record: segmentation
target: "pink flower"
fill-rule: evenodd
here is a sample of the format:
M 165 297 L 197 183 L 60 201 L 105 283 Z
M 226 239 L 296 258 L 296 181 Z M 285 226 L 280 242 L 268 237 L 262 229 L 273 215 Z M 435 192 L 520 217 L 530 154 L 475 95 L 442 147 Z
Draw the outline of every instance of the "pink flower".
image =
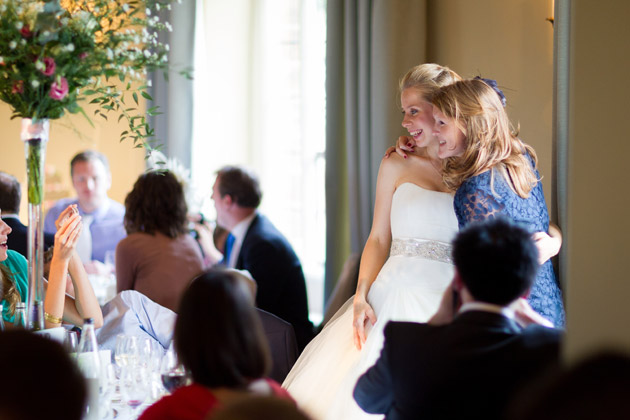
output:
M 88 55 L 88 53 L 87 52 L 83 52 L 78 56 L 80 60 L 81 60 L 85 59 Z
M 27 25 L 25 25 L 21 28 L 20 32 L 23 38 L 30 38 L 33 34 L 30 29 Z
M 24 89 L 24 84 L 23 80 L 18 80 L 20 81 L 15 82 L 12 87 L 12 93 L 15 94 L 19 94 L 23 93 Z
M 42 70 L 42 73 L 47 76 L 49 76 L 53 75 L 56 67 L 56 64 L 53 58 L 49 57 L 45 57 L 44 56 L 43 61 L 45 65 L 45 69 Z
M 68 85 L 67 80 L 63 77 L 59 78 L 59 83 L 56 81 L 52 83 L 49 94 L 50 97 L 55 100 L 61 100 L 67 95 L 68 91 Z

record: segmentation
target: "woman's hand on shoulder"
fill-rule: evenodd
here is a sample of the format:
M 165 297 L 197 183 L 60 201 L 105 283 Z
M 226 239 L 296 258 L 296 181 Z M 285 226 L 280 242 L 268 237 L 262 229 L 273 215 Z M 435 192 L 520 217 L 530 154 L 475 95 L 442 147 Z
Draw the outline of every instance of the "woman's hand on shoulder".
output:
M 384 156 L 385 158 L 389 158 L 390 155 L 395 152 L 399 155 L 405 159 L 408 157 L 407 153 L 413 153 L 415 150 L 415 144 L 412 138 L 408 136 L 400 136 L 397 141 L 395 146 L 393 146 L 387 149 Z
M 353 302 L 353 311 L 354 315 L 353 320 L 353 333 L 355 346 L 360 350 L 366 339 L 366 328 L 367 322 L 371 322 L 373 326 L 377 319 L 374 311 L 365 298 L 355 295 Z

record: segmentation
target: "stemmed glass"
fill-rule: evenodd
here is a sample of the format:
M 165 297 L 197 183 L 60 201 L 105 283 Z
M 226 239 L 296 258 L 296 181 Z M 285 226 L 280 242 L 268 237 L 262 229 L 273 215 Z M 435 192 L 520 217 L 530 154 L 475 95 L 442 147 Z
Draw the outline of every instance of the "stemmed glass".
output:
M 129 367 L 133 367 L 138 363 L 140 352 L 137 337 L 123 334 L 119 334 L 116 338 L 115 351 L 115 360 L 119 368 Z
M 171 346 L 163 357 L 160 370 L 162 383 L 167 391 L 171 393 L 180 386 L 184 385 L 188 382 L 188 378 L 185 369 L 179 362 L 172 346 Z
M 136 409 L 146 400 L 149 395 L 149 389 L 150 387 L 147 373 L 145 369 L 138 365 L 133 366 L 126 366 L 122 369 L 120 383 L 120 389 L 124 401 L 132 410 L 133 417 L 136 418 Z

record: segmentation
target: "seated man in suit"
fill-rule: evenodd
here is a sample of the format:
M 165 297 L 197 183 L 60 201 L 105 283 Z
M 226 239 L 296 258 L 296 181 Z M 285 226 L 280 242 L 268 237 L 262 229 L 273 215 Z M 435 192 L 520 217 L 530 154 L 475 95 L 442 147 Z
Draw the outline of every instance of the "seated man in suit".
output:
M 358 381 L 354 391 L 354 399 L 368 413 L 385 413 L 387 419 L 402 419 L 501 418 L 506 405 L 518 388 L 558 362 L 561 331 L 537 325 L 518 326 L 546 321 L 532 310 L 524 299 L 518 299 L 527 293 L 532 286 L 538 268 L 537 251 L 529 233 L 503 217 L 471 225 L 459 233 L 453 242 L 453 258 L 456 271 L 453 283 L 446 293 L 438 313 L 428 324 L 401 322 L 390 322 L 385 328 L 385 342 L 380 358 Z
M 111 175 L 107 158 L 97 151 L 87 150 L 74 156 L 70 164 L 70 171 L 73 185 L 77 194 L 77 198 L 60 199 L 47 212 L 44 224 L 44 231 L 52 233 L 56 231 L 55 222 L 62 211 L 70 204 L 78 204 L 78 209 L 83 221 L 83 229 L 77 246 L 77 250 L 89 274 L 107 272 L 104 265 L 106 252 L 110 251 L 113 254 L 119 241 L 127 236 L 123 223 L 125 209 L 123 205 L 109 198 L 107 192 L 111 186 Z
M 1 216 L 5 223 L 11 227 L 12 232 L 8 241 L 8 248 L 21 254 L 27 259 L 27 241 L 28 227 L 21 223 L 18 215 L 20 206 L 21 196 L 21 187 L 19 181 L 12 175 L 0 171 L 0 206 Z M 54 233 L 44 233 L 44 249 L 48 248 L 54 244 Z
M 259 308 L 269 312 L 292 324 L 294 329 L 300 351 L 304 348 L 313 336 L 313 326 L 308 317 L 308 306 L 305 280 L 300 261 L 288 241 L 265 216 L 258 213 L 257 208 L 261 202 L 262 196 L 258 180 L 254 175 L 239 167 L 228 166 L 219 170 L 213 188 L 212 198 L 217 212 L 217 224 L 231 232 L 226 242 L 225 262 L 228 267 L 249 271 L 257 283 L 258 289 L 256 299 L 256 303 Z

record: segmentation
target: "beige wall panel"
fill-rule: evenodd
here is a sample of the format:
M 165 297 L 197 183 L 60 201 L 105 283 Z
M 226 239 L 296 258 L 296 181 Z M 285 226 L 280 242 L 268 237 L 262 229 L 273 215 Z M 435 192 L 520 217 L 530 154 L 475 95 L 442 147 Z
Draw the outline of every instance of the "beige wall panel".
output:
M 630 68 L 630 28 L 627 21 L 630 16 L 630 2 L 623 0 L 600 2 L 585 0 L 573 0 L 571 6 L 571 54 L 570 61 L 568 227 L 566 246 L 568 254 L 568 329 L 567 354 L 571 359 L 608 344 L 612 344 L 630 349 L 630 291 L 629 264 L 630 260 L 629 173 L 630 139 L 628 135 L 628 99 L 630 95 L 630 83 L 628 79 Z
M 545 19 L 550 16 L 552 0 L 429 0 L 428 41 L 428 59 L 450 67 L 464 77 L 473 77 L 479 75 L 497 80 L 507 97 L 507 110 L 513 124 L 521 124 L 520 137 L 535 148 L 539 158 L 539 165 L 548 206 L 551 204 L 552 112 L 553 56 L 553 26 Z

